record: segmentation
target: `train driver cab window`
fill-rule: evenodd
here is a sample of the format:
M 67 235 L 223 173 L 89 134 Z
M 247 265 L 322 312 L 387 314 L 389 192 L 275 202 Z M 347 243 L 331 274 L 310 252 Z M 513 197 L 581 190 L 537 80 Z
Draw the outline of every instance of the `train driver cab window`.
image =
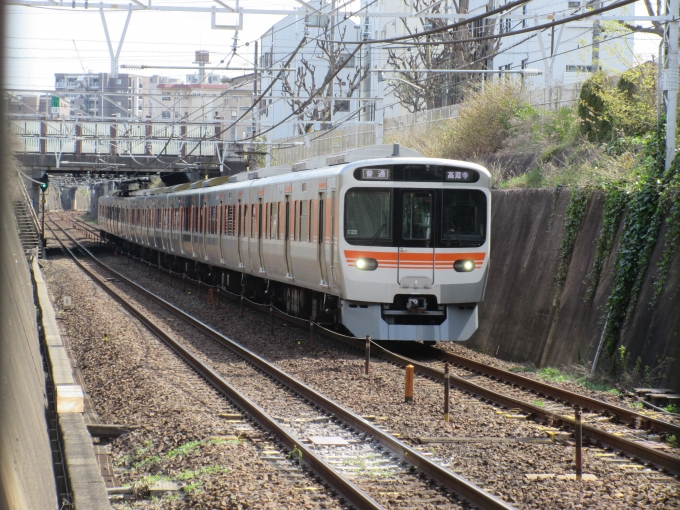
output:
M 486 236 L 486 216 L 487 206 L 486 195 L 480 190 L 444 190 L 443 197 L 441 232 L 441 245 L 448 247 L 478 247 L 485 243 Z
M 433 201 L 431 192 L 423 191 L 404 191 L 402 197 L 402 203 L 403 207 L 402 216 L 402 239 L 407 240 L 425 240 L 430 239 L 431 235 Z
M 359 245 L 391 245 L 392 235 L 392 216 L 391 211 L 392 191 L 387 189 L 381 190 L 366 188 L 356 188 L 348 191 L 345 200 L 345 238 L 350 244 Z

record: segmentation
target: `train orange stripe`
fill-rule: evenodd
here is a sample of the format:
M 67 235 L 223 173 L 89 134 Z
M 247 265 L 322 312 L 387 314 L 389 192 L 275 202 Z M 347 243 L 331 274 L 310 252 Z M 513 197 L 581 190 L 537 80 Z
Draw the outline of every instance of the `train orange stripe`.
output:
M 412 261 L 431 262 L 433 259 L 433 253 L 422 253 L 402 252 L 400 255 L 396 252 L 378 252 L 358 250 L 345 250 L 344 252 L 346 259 L 367 258 L 372 258 L 386 260 Z M 436 262 L 454 262 L 457 260 L 462 260 L 471 259 L 477 261 L 484 261 L 486 257 L 486 252 L 474 252 L 470 253 L 436 253 L 434 258 Z

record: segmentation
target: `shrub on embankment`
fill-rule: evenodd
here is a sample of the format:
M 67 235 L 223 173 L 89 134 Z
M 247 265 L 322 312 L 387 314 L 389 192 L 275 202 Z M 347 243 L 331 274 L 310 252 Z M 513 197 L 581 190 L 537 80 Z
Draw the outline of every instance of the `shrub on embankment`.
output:
M 676 253 L 680 238 L 680 162 L 677 158 L 669 170 L 664 169 L 665 140 L 663 123 L 656 127 L 655 85 L 646 66 L 642 66 L 615 79 L 600 74 L 585 83 L 579 104 L 541 113 L 523 102 L 517 82 L 503 81 L 470 94 L 460 110 L 460 117 L 441 124 L 434 132 L 429 126 L 428 134 L 415 132 L 394 140 L 420 150 L 429 156 L 477 160 L 491 169 L 495 187 L 502 189 L 552 189 L 552 204 L 541 203 L 524 221 L 532 221 L 534 213 L 551 217 L 544 226 L 553 242 L 548 251 L 553 262 L 542 265 L 551 268 L 552 291 L 547 308 L 542 302 L 524 311 L 524 320 L 537 320 L 530 315 L 540 313 L 553 318 L 553 326 L 542 331 L 540 356 L 527 355 L 518 348 L 506 351 L 506 356 L 542 364 L 592 359 L 601 345 L 600 366 L 607 368 L 610 375 L 618 378 L 625 370 L 651 373 L 660 364 L 680 385 L 680 377 L 670 367 L 680 368 L 671 358 L 680 358 L 679 284 L 668 289 L 668 281 L 678 269 Z M 580 333 L 591 338 L 567 340 L 563 331 L 554 331 L 555 323 L 569 329 L 571 324 L 557 319 L 564 308 L 576 323 L 587 306 L 591 331 Z M 512 225 L 506 224 L 503 232 L 494 225 L 494 260 L 503 254 L 502 242 L 516 244 L 518 238 L 506 235 Z M 493 343 L 483 324 L 471 343 L 493 352 L 504 347 Z M 539 281 L 528 273 L 524 281 L 514 281 L 517 286 L 544 286 L 547 274 Z M 506 199 L 501 206 L 511 222 L 520 217 Z M 502 168 L 499 163 L 514 159 L 524 162 L 524 169 Z M 650 338 L 641 325 L 652 327 L 665 338 Z M 557 339 L 572 345 L 568 351 L 550 344 Z M 490 277 L 487 300 L 499 281 Z M 663 319 L 657 312 L 661 305 L 669 316 Z M 507 269 L 497 275 L 497 279 L 508 279 Z M 488 319 L 501 320 L 501 314 L 492 312 Z M 548 239 L 534 239 L 526 241 L 540 244 Z M 554 239 L 556 229 L 560 232 L 560 240 Z M 620 346 L 627 346 L 622 357 Z

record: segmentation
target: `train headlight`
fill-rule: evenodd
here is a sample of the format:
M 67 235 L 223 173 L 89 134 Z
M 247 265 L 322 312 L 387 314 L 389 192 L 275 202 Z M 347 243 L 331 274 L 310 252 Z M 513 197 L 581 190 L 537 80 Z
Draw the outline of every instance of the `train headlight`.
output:
M 378 266 L 378 261 L 372 258 L 358 258 L 355 262 L 355 267 L 360 270 L 369 271 L 374 271 Z
M 454 262 L 453 267 L 455 271 L 460 272 L 469 272 L 475 270 L 475 262 L 472 260 L 458 260 Z

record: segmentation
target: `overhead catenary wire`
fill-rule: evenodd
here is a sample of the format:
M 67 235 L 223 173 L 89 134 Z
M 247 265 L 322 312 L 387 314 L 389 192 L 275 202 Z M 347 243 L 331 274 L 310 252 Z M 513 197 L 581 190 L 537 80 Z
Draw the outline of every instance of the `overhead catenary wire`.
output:
M 541 31 L 551 27 L 585 18 L 635 2 L 637 0 L 622 0 L 609 6 L 594 10 L 578 15 L 558 20 L 554 22 L 525 29 L 492 36 L 481 37 L 458 41 L 448 41 L 445 43 L 458 42 L 470 42 L 480 40 L 485 40 L 536 31 Z M 374 44 L 378 42 L 404 40 L 440 32 L 447 31 L 453 27 L 465 25 L 475 21 L 479 18 L 482 19 L 527 2 L 523 0 L 507 4 L 501 8 L 490 11 L 479 17 L 472 18 L 450 25 L 429 31 L 419 33 L 419 34 L 381 40 L 377 40 L 363 41 L 358 43 L 357 48 L 361 48 L 364 44 Z M 313 99 L 312 97 L 294 112 L 278 123 L 264 131 L 258 134 L 261 135 L 271 131 L 295 115 L 299 114 Z M 253 136 L 243 139 L 248 140 L 256 138 L 258 136 Z M 329 78 L 333 79 L 340 69 Z M 328 80 L 319 89 L 323 89 Z M 348 40 L 347 43 L 357 44 Z M 352 55 L 356 54 L 357 50 L 355 50 Z M 343 40 L 338 43 L 345 43 Z M 435 44 L 443 44 L 439 42 Z
M 227 130 L 236 125 L 262 100 L 273 86 L 276 81 L 284 74 L 281 70 L 278 75 L 274 78 L 265 91 L 260 94 L 253 102 L 253 103 L 241 117 L 219 132 L 211 136 L 213 139 L 219 136 Z M 355 51 L 342 64 L 332 76 L 330 76 L 318 90 L 320 91 L 344 68 L 345 64 L 351 60 L 361 46 L 360 44 Z M 279 123 L 262 132 L 250 137 L 243 138 L 241 141 L 252 140 L 274 129 L 283 123 L 291 117 L 300 113 L 300 111 L 296 111 Z M 293 59 L 307 41 L 317 39 L 312 39 L 305 36 L 298 46 L 290 56 L 288 60 L 283 66 L 284 69 L 288 68 Z M 317 95 L 312 95 L 309 100 L 299 107 L 299 110 L 303 110 Z M 378 0 L 373 0 L 360 9 L 360 11 L 366 9 Z M 343 20 L 328 28 L 334 28 L 342 24 L 345 20 Z M 197 143 L 187 156 L 194 152 L 199 147 Z M 205 134 L 200 140 L 203 141 L 208 137 Z M 299 22 L 297 19 L 295 22 L 290 23 L 287 27 Z M 529 0 L 520 0 L 524 2 Z
M 265 91 L 260 94 L 258 98 L 256 98 L 247 110 L 235 121 L 227 127 L 214 134 L 211 138 L 219 137 L 223 133 L 232 127 L 236 125 L 248 115 L 265 96 L 266 94 L 274 85 L 278 81 L 285 71 L 281 70 L 271 82 Z M 306 37 L 303 38 L 289 58 L 283 68 L 287 68 L 295 57 L 300 49 L 303 47 L 306 42 Z M 187 156 L 194 152 L 199 145 L 198 143 L 187 155 Z M 204 133 L 202 140 L 203 140 L 207 137 Z
M 639 0 L 620 0 L 607 6 L 584 13 L 567 17 L 547 23 L 509 32 L 505 32 L 495 35 L 474 37 L 467 39 L 440 41 L 430 41 L 424 42 L 414 41 L 411 46 L 432 46 L 458 44 L 464 44 L 468 43 L 508 37 L 536 31 L 540 31 L 557 26 L 587 18 L 605 12 L 625 6 L 634 3 Z M 419 37 L 426 34 L 422 33 L 414 37 Z
M 466 43 L 477 41 L 492 39 L 529 32 L 547 29 L 554 26 L 594 15 L 600 12 L 616 8 L 632 3 L 633 0 L 629 0 L 616 3 L 604 8 L 588 12 L 581 15 L 567 18 L 550 23 L 529 28 L 491 36 L 474 38 L 458 41 L 440 41 L 425 43 L 414 41 L 412 45 L 425 44 L 437 44 Z M 249 140 L 272 130 L 293 116 L 300 113 L 317 95 L 314 95 L 303 105 L 281 122 L 254 136 L 244 139 Z M 401 37 L 401 40 L 418 38 L 433 33 L 449 30 L 451 26 L 447 25 L 446 27 Z M 357 44 L 359 48 L 364 44 L 371 44 L 380 43 L 381 40 L 359 42 L 349 41 L 339 41 L 343 44 Z M 469 24 L 474 21 L 474 18 L 470 18 L 459 23 L 458 26 Z M 254 103 L 250 109 L 246 113 L 241 116 L 237 122 L 243 120 L 254 107 L 256 103 Z M 261 101 L 270 88 L 257 98 L 257 102 Z M 493 10 L 489 13 L 485 13 L 484 18 L 493 15 Z M 526 1 L 514 2 L 515 5 L 522 5 Z M 509 4 L 504 7 L 506 10 L 514 4 Z M 230 128 L 226 128 L 218 133 L 220 134 Z M 233 123 L 228 127 L 232 127 L 237 123 Z M 220 68 L 214 68 L 211 73 Z M 169 124 L 173 126 L 176 122 Z M 397 40 L 394 37 L 391 41 Z

